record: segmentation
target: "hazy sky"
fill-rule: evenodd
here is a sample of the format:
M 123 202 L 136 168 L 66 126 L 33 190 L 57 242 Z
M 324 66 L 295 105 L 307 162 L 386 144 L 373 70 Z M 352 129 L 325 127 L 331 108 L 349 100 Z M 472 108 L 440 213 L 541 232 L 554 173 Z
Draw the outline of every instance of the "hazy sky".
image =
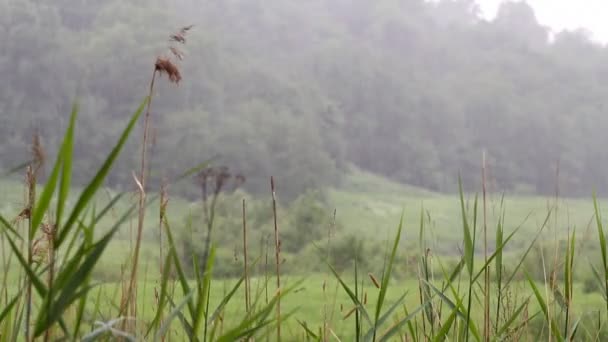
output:
M 593 39 L 604 43 L 608 42 L 608 0 L 526 0 L 534 8 L 538 21 L 542 24 L 550 27 L 555 31 L 559 31 L 563 29 L 575 29 L 581 27 L 585 28 L 591 32 Z M 504 0 L 476 0 L 480 5 L 485 17 L 493 18 L 499 5 Z

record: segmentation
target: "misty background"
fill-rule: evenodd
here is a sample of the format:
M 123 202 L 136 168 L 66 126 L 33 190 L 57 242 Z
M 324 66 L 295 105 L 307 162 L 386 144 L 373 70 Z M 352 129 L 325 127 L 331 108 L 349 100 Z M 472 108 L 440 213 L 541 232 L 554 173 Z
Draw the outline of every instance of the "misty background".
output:
M 459 173 L 467 190 L 479 189 L 482 152 L 486 152 L 491 190 L 519 193 L 554 194 L 559 170 L 559 193 L 571 196 L 589 196 L 593 190 L 608 195 L 608 152 L 606 148 L 608 49 L 592 40 L 585 30 L 565 31 L 554 34 L 537 21 L 533 8 L 524 2 L 503 2 L 492 20 L 484 19 L 473 0 L 426 2 L 422 0 L 314 0 L 298 2 L 276 0 L 176 1 L 58 0 L 52 2 L 0 0 L 0 168 L 7 170 L 27 160 L 33 134 L 39 132 L 50 157 L 66 127 L 73 100 L 81 103 L 74 166 L 77 179 L 85 180 L 109 150 L 129 116 L 144 99 L 156 56 L 165 53 L 168 35 L 180 26 L 195 24 L 186 44 L 180 86 L 159 81 L 152 106 L 154 141 L 151 164 L 153 184 L 163 176 L 172 177 L 208 159 L 246 176 L 245 189 L 253 194 L 269 192 L 268 177 L 275 175 L 282 198 L 291 199 L 308 189 L 339 186 L 347 173 L 361 169 L 394 181 L 442 192 L 455 192 Z M 137 170 L 139 146 L 135 137 L 109 179 L 109 187 L 134 187 L 130 170 Z M 184 186 L 179 193 L 194 196 L 199 192 Z

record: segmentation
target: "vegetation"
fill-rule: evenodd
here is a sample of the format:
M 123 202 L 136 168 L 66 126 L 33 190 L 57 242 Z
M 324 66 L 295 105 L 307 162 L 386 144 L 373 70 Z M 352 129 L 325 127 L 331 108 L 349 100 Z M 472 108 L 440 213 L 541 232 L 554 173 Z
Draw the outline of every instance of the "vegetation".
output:
M 173 2 L 169 10 L 163 0 L 146 1 L 147 10 L 116 1 L 40 4 L 25 0 L 0 2 L 0 25 L 10 36 L 8 49 L 0 54 L 0 71 L 9 69 L 10 87 L 0 93 L 0 166 L 7 170 L 0 180 L 0 265 L 0 341 L 133 340 L 251 341 L 255 340 L 372 341 L 516 340 L 529 339 L 602 341 L 608 339 L 608 253 L 601 200 L 571 199 L 593 184 L 605 189 L 603 148 L 599 142 L 603 85 L 595 78 L 604 50 L 578 33 L 562 32 L 551 43 L 526 3 L 505 3 L 492 23 L 478 18 L 473 1 L 312 1 L 296 5 L 278 1 Z M 163 23 L 179 20 L 186 11 L 198 20 L 176 31 L 157 54 L 155 42 Z M 148 83 L 148 94 L 130 117 L 120 116 L 140 94 L 135 82 Z M 69 107 L 59 101 L 77 89 L 84 94 L 82 105 Z M 590 53 L 582 59 L 567 53 L 573 49 Z M 31 132 L 32 144 L 14 132 Z M 149 80 L 132 70 L 150 70 Z M 107 24 L 117 16 L 129 24 Z M 511 190 L 516 196 L 506 197 L 501 190 Z M 576 121 L 568 113 L 577 110 Z
M 437 191 L 456 193 L 459 172 L 466 191 L 478 190 L 481 153 L 486 149 L 489 190 L 553 195 L 557 161 L 560 169 L 560 192 L 564 195 L 588 196 L 594 190 L 605 196 L 608 180 L 602 171 L 608 164 L 603 138 L 605 96 L 606 48 L 591 42 L 583 31 L 559 32 L 553 36 L 536 21 L 533 11 L 525 2 L 503 3 L 494 21 L 480 19 L 473 0 L 428 1 L 420 0 L 314 0 L 296 4 L 275 0 L 197 1 L 132 1 L 128 3 L 115 0 L 41 3 L 29 0 L 0 2 L 0 31 L 6 39 L 0 55 L 0 74 L 5 75 L 0 94 L 0 164 L 5 170 L 21 163 L 33 132 L 39 131 L 45 146 L 57 146 L 67 125 L 71 99 L 77 93 L 81 100 L 80 135 L 85 138 L 75 149 L 74 178 L 81 185 L 100 161 L 98 148 L 112 143 L 124 113 L 140 100 L 150 76 L 146 73 L 156 53 L 165 51 L 165 34 L 183 23 L 194 23 L 196 29 L 189 37 L 181 74 L 188 75 L 176 93 L 163 83 L 157 84 L 151 131 L 151 185 L 158 190 L 163 177 L 176 177 L 194 162 L 216 157 L 216 165 L 225 165 L 247 177 L 244 189 L 253 194 L 268 194 L 268 175 L 273 174 L 281 188 L 282 200 L 291 200 L 312 187 L 338 186 L 351 165 L 396 181 Z M 129 144 L 107 183 L 114 188 L 132 187 L 131 170 L 139 170 L 139 145 Z M 171 192 L 197 199 L 198 194 L 185 185 Z
M 256 339 L 298 339 L 327 340 L 334 338 L 379 341 L 398 339 L 518 340 L 523 337 L 558 339 L 603 340 L 608 332 L 601 318 L 604 310 L 608 315 L 608 274 L 605 233 L 598 202 L 593 201 L 598 253 L 593 256 L 583 290 L 575 279 L 582 244 L 574 230 L 560 233 L 554 224 L 554 245 L 546 245 L 537 239 L 543 230 L 549 229 L 559 207 L 555 204 L 550 208 L 535 238 L 526 242 L 526 248 L 515 256 L 505 253 L 522 226 L 507 231 L 504 201 L 499 205 L 496 226 L 487 226 L 487 197 L 466 199 L 460 189 L 461 254 L 446 258 L 434 258 L 427 236 L 431 222 L 430 213 L 420 212 L 418 250 L 413 262 L 399 259 L 404 225 L 403 215 L 392 242 L 373 252 L 360 236 L 335 241 L 336 221 L 316 222 L 311 227 L 326 226 L 327 239 L 321 243 L 320 233 L 311 232 L 318 261 L 325 264 L 326 273 L 317 291 L 307 292 L 320 277 L 312 276 L 307 282 L 290 277 L 282 279 L 281 241 L 274 183 L 271 214 L 276 238 L 249 263 L 235 260 L 236 267 L 228 275 L 239 280 L 224 280 L 213 268 L 230 269 L 215 262 L 221 251 L 213 238 L 216 210 L 221 211 L 216 198 L 223 196 L 221 180 L 228 179 L 227 172 L 212 171 L 205 165 L 195 169 L 206 181 L 215 176 L 215 189 L 201 201 L 205 236 L 201 239 L 185 238 L 183 242 L 208 241 L 202 247 L 181 250 L 167 215 L 168 199 L 166 189 L 160 192 L 160 224 L 166 243 L 157 256 L 162 262 L 158 272 L 147 269 L 133 282 L 133 270 L 113 283 L 96 283 L 95 271 L 123 223 L 142 216 L 149 198 L 140 209 L 134 204 L 117 217 L 109 227 L 99 228 L 99 224 L 115 207 L 123 194 L 116 195 L 101 208 L 96 205 L 96 196 L 144 109 L 145 101 L 132 117 L 115 146 L 73 204 L 69 205 L 77 107 L 73 110 L 69 125 L 46 184 L 38 191 L 35 184 L 36 172 L 42 166 L 42 147 L 34 139 L 34 159 L 26 168 L 27 204 L 14 221 L 1 216 L 3 253 L 2 308 L 0 315 L 0 339 L 53 340 L 59 338 L 92 340 L 116 337 L 128 339 L 178 339 L 226 341 Z M 323 297 L 323 303 L 304 317 L 290 298 L 302 291 Z M 295 201 L 292 214 L 300 224 L 318 217 L 300 209 L 320 210 L 314 203 L 314 195 Z M 244 237 L 247 232 L 247 209 L 243 206 L 243 255 L 249 247 Z M 132 270 L 143 264 L 132 255 L 124 265 Z M 596 304 L 575 305 L 580 296 Z M 245 307 L 235 304 L 244 291 Z M 495 235 L 493 244 L 480 236 Z M 137 234 L 134 243 L 141 245 L 143 235 Z M 601 298 L 606 306 L 596 305 Z

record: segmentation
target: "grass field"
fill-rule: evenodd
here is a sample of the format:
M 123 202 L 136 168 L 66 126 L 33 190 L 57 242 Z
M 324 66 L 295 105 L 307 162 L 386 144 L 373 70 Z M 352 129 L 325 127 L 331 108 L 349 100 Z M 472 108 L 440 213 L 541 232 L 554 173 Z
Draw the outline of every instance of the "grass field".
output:
M 312 274 L 302 277 L 286 277 L 286 284 L 302 280 L 296 291 L 286 298 L 282 303 L 282 308 L 287 312 L 294 312 L 293 316 L 284 323 L 284 341 L 301 341 L 306 339 L 306 335 L 298 321 L 305 322 L 313 330 L 319 329 L 323 324 L 323 318 L 326 314 L 332 330 L 343 341 L 349 341 L 354 340 L 354 316 L 349 313 L 354 306 L 348 296 L 331 276 L 319 274 Z M 402 279 L 394 282 L 387 295 L 386 305 L 390 306 L 398 300 L 401 295 L 406 294 L 403 305 L 395 315 L 395 319 L 405 317 L 403 308 L 415 309 L 420 303 L 417 294 L 418 281 L 414 279 Z M 587 294 L 582 291 L 582 284 L 576 282 L 574 295 L 576 299 L 575 312 L 588 315 L 593 315 L 604 308 L 598 293 Z M 158 281 L 141 281 L 139 293 L 143 297 L 139 303 L 142 314 L 141 320 L 151 320 L 154 316 L 156 304 L 154 297 L 154 290 L 159 288 Z M 118 284 L 106 284 L 100 290 L 100 310 L 105 320 L 109 320 L 115 310 L 112 306 L 113 299 L 120 291 Z M 224 330 L 235 324 L 229 317 L 239 317 L 243 310 L 245 294 L 240 288 L 223 312 L 223 320 Z M 216 281 L 211 290 L 211 308 L 215 308 L 226 294 L 235 284 L 236 280 L 225 279 Z M 378 290 L 373 285 L 371 281 L 365 281 L 363 290 L 369 300 L 365 306 L 371 313 L 377 300 Z M 252 279 L 252 287 L 258 294 L 260 301 L 265 302 L 264 277 Z M 522 291 L 521 300 L 531 295 L 525 282 L 514 283 L 513 288 Z M 176 338 L 184 338 L 182 329 L 176 321 L 171 334 Z M 482 310 L 476 310 L 474 319 L 480 322 L 483 318 Z M 531 305 L 529 311 L 533 312 L 538 309 L 538 305 Z M 323 291 L 323 282 L 327 283 L 327 292 Z M 269 296 L 273 294 L 271 288 Z M 94 298 L 98 293 L 93 293 Z M 543 287 L 539 282 L 538 286 Z
M 419 230 L 421 209 L 425 211 L 425 215 L 431 224 L 427 226 L 426 241 L 433 249 L 441 264 L 459 259 L 462 246 L 462 226 L 453 219 L 461 214 L 458 196 L 436 193 L 388 182 L 382 178 L 360 172 L 353 172 L 341 188 L 332 189 L 327 192 L 328 206 L 335 208 L 345 230 L 366 239 L 389 241 L 393 239 L 402 212 L 404 213 L 403 246 L 419 249 Z M 285 340 L 299 341 L 305 338 L 306 334 L 300 324 L 305 322 L 312 330 L 320 329 L 324 321 L 331 322 L 331 330 L 344 341 L 354 339 L 354 316 L 348 312 L 353 308 L 352 301 L 328 270 L 328 273 L 294 274 L 284 276 L 285 285 L 298 280 L 303 281 L 281 304 L 285 312 L 293 312 L 293 316 L 283 323 Z M 89 295 L 97 298 L 89 303 L 91 311 L 97 310 L 100 316 L 95 320 L 108 321 L 113 317 L 121 284 L 122 266 L 127 261 L 133 246 L 128 238 L 132 223 L 127 222 L 110 244 L 93 273 L 93 277 L 105 283 Z M 502 207 L 506 209 L 505 235 L 520 225 L 522 226 L 505 253 L 515 255 L 524 251 L 527 243 L 539 230 L 556 199 L 552 198 L 521 196 L 506 196 Z M 159 228 L 153 224 L 158 203 L 150 204 L 147 214 L 149 225 L 141 253 L 143 271 L 140 275 L 138 303 L 141 321 L 153 320 L 157 300 L 155 296 L 160 289 L 159 254 L 154 232 Z M 579 243 L 585 242 L 584 236 L 595 237 L 593 202 L 589 199 L 577 199 L 559 198 L 557 216 L 552 219 L 539 241 L 552 243 L 556 232 L 559 238 L 567 237 L 568 232 L 578 231 Z M 413 277 L 396 277 L 387 293 L 385 306 L 389 306 L 402 295 L 407 294 L 400 309 L 396 311 L 394 320 L 405 316 L 404 310 L 416 308 L 420 303 L 418 278 Z M 585 293 L 583 279 L 574 274 L 573 312 L 591 314 L 603 308 L 601 295 L 597 292 Z M 0 193 L 5 194 L 2 210 L 6 217 L 16 216 L 23 201 L 24 186 L 14 179 L 5 179 L 0 182 Z M 242 313 L 244 292 L 241 286 L 223 312 L 225 318 L 219 331 L 232 326 L 229 318 Z M 210 307 L 216 307 L 237 279 L 215 279 L 210 294 Z M 172 198 L 167 217 L 181 219 L 196 205 L 179 198 Z M 275 290 L 271 277 L 269 287 L 263 287 L 264 278 L 259 275 L 251 279 L 252 288 L 261 302 L 266 302 L 266 290 L 272 298 Z M 378 293 L 370 279 L 364 279 L 361 291 L 367 299 L 368 310 L 374 308 Z M 99 225 L 110 224 L 133 201 L 125 197 Z M 494 226 L 498 218 L 502 197 L 492 196 L 490 202 L 490 227 Z M 525 281 L 518 280 L 511 287 L 521 291 L 519 301 L 533 295 Z M 98 193 L 96 203 L 101 208 L 113 195 L 113 191 L 106 190 Z M 9 284 L 17 282 L 21 273 L 14 260 L 8 278 Z M 171 331 L 175 338 L 184 338 L 182 328 L 174 321 Z M 473 320 L 483 320 L 482 310 L 474 310 Z M 344 277 L 349 286 L 353 286 L 352 274 L 345 272 Z M 577 263 L 585 263 L 585 253 L 577 258 Z M 490 245 L 494 246 L 495 235 L 491 234 Z M 538 309 L 538 305 L 530 305 L 530 312 Z M 478 252 L 476 259 L 483 261 Z M 364 278 L 368 271 L 362 270 Z M 174 301 L 179 301 L 177 294 Z
M 354 169 L 340 187 L 326 190 L 325 208 L 313 214 L 330 216 L 335 208 L 342 229 L 331 239 L 320 238 L 302 252 L 281 254 L 282 240 L 291 207 L 276 207 L 275 198 L 249 198 L 254 202 L 270 204 L 260 206 L 263 227 L 249 227 L 249 231 L 275 238 L 265 251 L 249 243 L 249 261 L 245 264 L 239 254 L 241 217 L 238 211 L 222 206 L 221 201 L 240 201 L 239 193 L 224 197 L 219 185 L 210 202 L 194 203 L 161 192 L 117 193 L 101 186 L 142 110 L 143 104 L 98 172 L 85 188 L 70 187 L 73 120 L 45 186 L 39 186 L 31 173 L 23 186 L 18 179 L 0 179 L 0 210 L 2 274 L 0 294 L 0 342 L 23 339 L 111 339 L 120 336 L 129 340 L 286 340 L 410 341 L 555 339 L 560 340 L 602 340 L 608 337 L 608 255 L 599 200 L 555 198 L 491 195 L 484 201 L 470 194 L 439 194 L 390 182 Z M 180 232 L 193 224 L 207 230 L 207 235 L 184 235 Z M 204 209 L 205 221 L 187 223 L 188 214 Z M 215 271 L 230 267 L 237 271 L 234 277 L 217 277 Z M 302 239 L 308 232 L 298 231 L 291 238 Z M 214 222 L 216 208 L 225 210 Z M 339 257 L 348 259 L 337 270 Z M 304 212 L 304 220 L 319 221 Z M 323 228 L 331 235 L 332 223 Z M 159 248 L 162 230 L 164 249 Z M 215 178 L 223 174 L 212 169 Z M 205 241 L 192 241 L 197 236 Z

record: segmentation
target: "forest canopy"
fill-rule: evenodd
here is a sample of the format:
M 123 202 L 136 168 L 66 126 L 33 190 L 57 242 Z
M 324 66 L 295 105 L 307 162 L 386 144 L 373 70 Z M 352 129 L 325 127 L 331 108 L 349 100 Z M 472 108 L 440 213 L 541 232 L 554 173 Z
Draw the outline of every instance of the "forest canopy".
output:
M 210 158 L 247 176 L 246 189 L 253 193 L 268 191 L 268 177 L 274 174 L 285 197 L 293 197 L 309 188 L 339 185 L 343 175 L 353 166 L 400 182 L 446 192 L 455 191 L 459 173 L 467 189 L 476 189 L 480 181 L 481 155 L 485 151 L 494 189 L 545 194 L 554 192 L 558 166 L 560 192 L 571 195 L 589 195 L 593 189 L 608 194 L 608 151 L 606 147 L 608 72 L 608 48 L 592 42 L 584 30 L 553 33 L 538 23 L 531 7 L 523 2 L 503 2 L 494 21 L 483 20 L 473 0 L 436 1 L 410 0 L 313 0 L 296 2 L 276 0 L 177 1 L 59 0 L 48 2 L 28 0 L 0 0 L 0 168 L 6 170 L 25 161 L 34 132 L 39 132 L 50 156 L 66 127 L 72 102 L 77 99 L 81 106 L 75 153 L 77 176 L 84 180 L 115 140 L 129 115 L 144 98 L 156 56 L 163 53 L 169 34 L 181 26 L 193 24 L 182 65 L 183 78 L 178 87 L 160 81 L 152 108 L 154 139 L 152 167 L 154 177 L 171 176 Z M 132 186 L 131 170 L 136 169 L 139 147 L 134 139 L 109 180 L 111 187 Z

